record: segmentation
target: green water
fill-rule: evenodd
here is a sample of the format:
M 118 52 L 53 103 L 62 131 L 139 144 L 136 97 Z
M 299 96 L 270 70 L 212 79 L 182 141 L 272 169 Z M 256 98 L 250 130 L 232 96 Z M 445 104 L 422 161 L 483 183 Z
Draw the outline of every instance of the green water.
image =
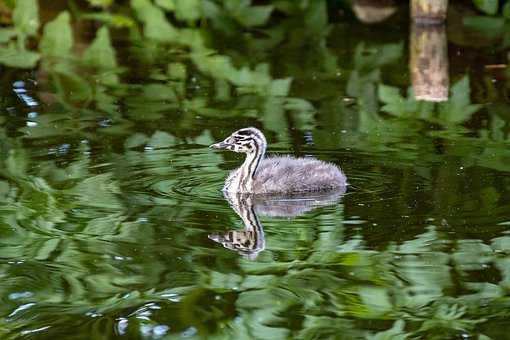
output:
M 272 95 L 232 90 L 224 81 L 211 79 L 192 67 L 177 79 L 167 75 L 166 66 L 153 65 L 147 70 L 126 59 L 123 86 L 96 88 L 94 103 L 84 101 L 75 82 L 63 89 L 43 81 L 48 77 L 41 70 L 25 71 L 4 68 L 1 78 L 0 155 L 0 333 L 3 339 L 155 339 L 196 338 L 267 339 L 296 338 L 382 339 L 433 338 L 505 339 L 510 322 L 510 110 L 508 70 L 482 68 L 479 60 L 492 64 L 506 63 L 506 55 L 498 49 L 468 47 L 450 40 L 450 72 L 452 99 L 446 104 L 419 104 L 405 94 L 410 83 L 407 65 L 407 23 L 396 19 L 384 26 L 364 26 L 353 22 L 332 24 L 329 36 L 301 43 L 292 41 L 253 57 L 256 62 L 267 61 L 275 76 L 294 78 L 289 95 Z M 227 173 L 243 161 L 239 155 L 211 151 L 208 146 L 245 126 L 257 126 L 267 135 L 270 153 L 312 156 L 341 165 L 350 183 L 345 193 L 329 199 L 319 197 L 295 202 L 240 202 L 254 209 L 261 230 L 244 237 L 258 238 L 259 249 L 237 252 L 213 241 L 214 235 L 227 235 L 229 231 L 243 231 L 246 225 L 220 191 Z M 253 46 L 225 44 L 225 54 L 248 53 Z

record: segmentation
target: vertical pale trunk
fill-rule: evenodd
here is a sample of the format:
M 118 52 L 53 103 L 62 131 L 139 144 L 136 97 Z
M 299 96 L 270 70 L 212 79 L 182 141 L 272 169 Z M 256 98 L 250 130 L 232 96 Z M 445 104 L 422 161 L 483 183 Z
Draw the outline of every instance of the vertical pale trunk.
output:
M 449 81 L 448 66 L 448 58 L 446 34 L 444 25 L 417 25 L 413 24 L 411 28 L 410 59 L 410 67 L 412 82 L 414 93 L 416 99 L 434 102 L 439 102 L 448 100 Z
M 444 22 L 446 18 L 448 4 L 448 0 L 411 0 L 411 18 L 414 23 L 421 24 L 439 24 Z

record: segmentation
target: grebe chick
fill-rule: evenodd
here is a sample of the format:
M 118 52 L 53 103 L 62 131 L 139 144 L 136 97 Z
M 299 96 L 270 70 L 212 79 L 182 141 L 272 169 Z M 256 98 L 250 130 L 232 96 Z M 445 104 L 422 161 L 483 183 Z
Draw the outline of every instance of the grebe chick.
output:
M 337 166 L 312 158 L 296 158 L 289 156 L 264 158 L 267 142 L 262 132 L 255 128 L 251 127 L 237 130 L 223 141 L 209 146 L 216 149 L 223 149 L 246 154 L 246 159 L 240 167 L 232 171 L 226 180 L 222 191 L 234 193 L 269 194 L 294 194 L 306 192 L 322 192 L 341 188 L 347 186 L 346 177 Z

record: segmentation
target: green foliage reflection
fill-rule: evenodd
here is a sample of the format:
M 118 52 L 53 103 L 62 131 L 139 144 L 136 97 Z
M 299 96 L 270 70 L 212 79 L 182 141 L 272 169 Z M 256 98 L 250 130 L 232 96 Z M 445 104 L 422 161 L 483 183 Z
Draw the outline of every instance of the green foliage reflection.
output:
M 508 321 L 510 276 L 509 202 L 510 173 L 508 78 L 493 83 L 488 71 L 482 74 L 468 67 L 452 71 L 451 97 L 447 103 L 435 104 L 414 101 L 405 72 L 406 38 L 398 28 L 383 39 L 353 22 L 332 22 L 326 1 L 129 1 L 89 0 L 90 6 L 60 12 L 41 27 L 34 1 L 16 1 L 12 26 L 0 29 L 0 64 L 35 69 L 30 75 L 20 72 L 3 75 L 6 93 L 1 100 L 0 141 L 0 212 L 2 296 L 0 334 L 1 338 L 38 337 L 114 338 L 172 338 L 180 336 L 241 339 L 262 338 L 351 338 L 391 339 L 479 337 L 502 338 Z M 205 147 L 234 128 L 250 124 L 262 127 L 271 142 L 271 151 L 311 154 L 343 165 L 353 186 L 340 204 L 293 219 L 265 219 L 267 250 L 252 262 L 207 242 L 210 231 L 242 227 L 218 191 L 227 171 L 239 164 L 237 157 L 209 152 Z M 98 25 L 84 41 L 76 26 L 80 20 Z M 29 106 L 20 94 L 30 95 L 40 104 Z M 505 11 L 491 19 L 507 21 Z M 489 15 L 494 8 L 480 5 Z M 24 79 L 24 87 L 12 84 Z M 38 84 L 30 85 L 33 74 Z

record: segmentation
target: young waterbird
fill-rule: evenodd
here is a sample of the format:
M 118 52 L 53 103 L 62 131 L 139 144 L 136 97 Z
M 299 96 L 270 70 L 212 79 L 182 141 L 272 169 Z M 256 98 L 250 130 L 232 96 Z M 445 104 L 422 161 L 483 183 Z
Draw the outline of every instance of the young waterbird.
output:
M 233 133 L 223 141 L 209 146 L 216 149 L 223 149 L 246 154 L 246 159 L 240 167 L 232 171 L 226 180 L 222 191 L 234 193 L 269 194 L 297 194 L 307 192 L 322 192 L 341 188 L 347 186 L 346 177 L 337 166 L 312 158 L 296 158 L 289 156 L 264 158 L 267 142 L 262 132 L 254 127 L 239 129 Z

